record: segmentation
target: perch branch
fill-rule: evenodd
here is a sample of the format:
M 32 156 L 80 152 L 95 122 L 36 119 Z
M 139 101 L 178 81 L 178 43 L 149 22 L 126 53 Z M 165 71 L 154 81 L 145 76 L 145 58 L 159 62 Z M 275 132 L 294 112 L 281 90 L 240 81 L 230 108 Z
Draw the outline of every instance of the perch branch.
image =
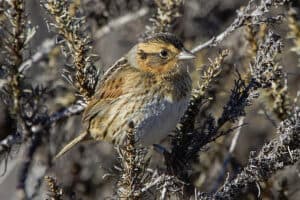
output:
M 279 15 L 275 17 L 265 17 L 271 7 L 281 5 L 285 3 L 285 1 L 281 1 L 279 2 L 275 0 L 261 0 L 261 1 L 260 5 L 256 6 L 254 4 L 255 0 L 250 0 L 247 6 L 237 11 L 237 16 L 234 20 L 229 27 L 226 28 L 224 32 L 221 33 L 217 36 L 212 37 L 211 39 L 206 42 L 195 47 L 190 51 L 194 53 L 195 53 L 200 51 L 206 48 L 215 46 L 217 45 L 226 38 L 233 32 L 238 29 L 246 25 L 253 25 L 265 23 L 274 23 L 278 22 L 282 20 L 282 16 L 280 15 Z

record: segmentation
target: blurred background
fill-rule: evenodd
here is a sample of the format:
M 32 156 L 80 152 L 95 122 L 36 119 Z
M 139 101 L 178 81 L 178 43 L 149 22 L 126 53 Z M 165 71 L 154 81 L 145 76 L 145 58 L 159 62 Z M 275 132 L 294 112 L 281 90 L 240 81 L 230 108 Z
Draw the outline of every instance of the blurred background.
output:
M 86 143 L 77 146 L 53 164 L 49 164 L 48 154 L 54 154 L 79 133 L 81 128 L 80 114 L 59 122 L 51 127 L 49 137 L 43 139 L 43 143 L 35 154 L 33 164 L 30 171 L 33 175 L 28 178 L 27 183 L 28 191 L 35 192 L 36 185 L 42 185 L 40 192 L 36 195 L 36 199 L 45 199 L 47 191 L 44 180 L 37 182 L 38 178 L 45 173 L 54 177 L 64 190 L 65 199 L 110 199 L 114 194 L 114 190 L 117 179 L 119 161 L 115 148 L 110 144 L 102 142 L 96 143 Z M 82 9 L 83 15 L 87 17 L 87 26 L 93 39 L 93 53 L 98 56 L 96 66 L 103 72 L 130 49 L 139 39 L 145 31 L 145 27 L 151 25 L 149 19 L 155 11 L 155 2 L 148 0 L 118 0 L 114 1 L 104 0 L 74 0 L 71 6 Z M 232 136 L 223 137 L 212 143 L 201 154 L 198 162 L 194 167 L 195 183 L 201 191 L 211 192 L 216 190 L 223 182 L 227 176 L 227 171 L 234 174 L 247 163 L 250 151 L 259 150 L 263 144 L 276 136 L 276 124 L 281 120 L 271 113 L 268 101 L 263 93 L 247 110 L 240 136 L 231 160 L 224 172 L 224 161 L 230 147 Z M 250 53 L 249 34 L 245 27 L 234 32 L 219 45 L 213 48 L 206 49 L 198 53 L 193 74 L 194 83 L 200 80 L 201 72 L 209 63 L 209 59 L 214 59 L 222 49 L 229 49 L 230 52 L 222 66 L 222 71 L 219 78 L 208 91 L 211 100 L 199 115 L 199 121 L 209 113 L 216 117 L 221 114 L 224 104 L 228 99 L 236 77 L 236 69 L 243 74 L 251 62 L 252 58 Z M 185 2 L 181 9 L 182 17 L 178 18 L 172 31 L 184 41 L 186 47 L 190 49 L 206 41 L 224 31 L 232 22 L 237 14 L 237 10 L 249 2 L 245 0 L 190 0 Z M 76 98 L 75 89 L 61 77 L 65 65 L 69 62 L 63 55 L 60 47 L 56 45 L 40 60 L 29 69 L 26 81 L 36 86 L 40 85 L 47 88 L 47 94 L 45 101 L 49 114 L 73 103 Z M 290 38 L 291 32 L 288 20 L 288 8 L 277 8 L 272 13 L 282 13 L 287 16 L 282 23 L 271 28 L 282 37 L 284 44 L 284 50 L 277 61 L 287 75 L 288 93 L 291 99 L 295 98 L 300 87 L 299 56 L 292 50 L 295 46 L 294 40 Z M 276 174 L 268 181 L 260 184 L 263 189 L 262 199 L 282 199 L 282 193 L 288 199 L 299 199 L 300 193 L 300 184 L 299 165 L 284 169 Z M 24 151 L 29 144 L 14 147 L 9 155 L 7 164 L 1 161 L 0 173 L 7 167 L 5 174 L 0 177 L 0 199 L 12 200 L 16 198 L 15 193 Z M 48 41 L 56 40 L 55 33 L 49 31 L 46 22 L 49 18 L 38 1 L 26 1 L 26 12 L 30 21 L 38 29 L 26 52 L 29 57 L 40 51 L 41 45 Z M 0 101 L 0 140 L 15 130 L 14 124 L 6 107 Z M 102 28 L 108 23 L 128 15 L 137 15 L 127 23 L 110 28 L 107 32 Z M 164 168 L 162 155 L 151 150 L 152 155 L 151 166 L 155 168 Z M 300 21 L 300 9 L 299 4 L 296 0 L 292 2 L 296 13 L 295 19 Z M 256 190 L 244 199 L 256 199 Z M 167 138 L 162 145 L 168 148 L 171 139 Z

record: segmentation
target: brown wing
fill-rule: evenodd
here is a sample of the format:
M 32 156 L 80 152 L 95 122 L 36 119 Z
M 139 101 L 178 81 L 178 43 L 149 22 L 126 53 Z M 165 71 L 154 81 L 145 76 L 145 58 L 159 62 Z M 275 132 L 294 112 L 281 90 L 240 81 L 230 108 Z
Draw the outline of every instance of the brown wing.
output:
M 92 99 L 87 106 L 83 114 L 82 121 L 88 121 L 96 115 L 101 115 L 101 113 L 105 113 L 105 110 L 108 109 L 110 104 L 125 93 L 124 87 L 127 75 L 127 74 L 131 72 L 135 68 L 130 67 L 126 59 L 122 58 L 116 62 L 113 66 L 106 71 L 99 83 L 96 90 L 97 91 Z
M 83 122 L 89 122 L 91 118 L 95 116 L 106 117 L 102 115 L 109 109 L 111 104 L 115 101 L 121 96 L 127 92 L 124 90 L 124 86 L 126 86 L 125 80 L 129 79 L 127 75 L 134 71 L 134 68 L 129 66 L 129 65 L 125 58 L 121 58 L 105 73 L 100 81 L 96 90 L 97 92 L 89 103 L 83 114 Z M 78 143 L 82 141 L 91 139 L 90 131 L 84 131 L 78 136 L 70 142 L 59 152 L 55 158 L 59 157 L 69 150 Z M 99 135 L 104 138 L 106 136 L 101 133 Z M 89 126 L 89 123 L 85 124 Z M 98 131 L 101 132 L 101 130 Z

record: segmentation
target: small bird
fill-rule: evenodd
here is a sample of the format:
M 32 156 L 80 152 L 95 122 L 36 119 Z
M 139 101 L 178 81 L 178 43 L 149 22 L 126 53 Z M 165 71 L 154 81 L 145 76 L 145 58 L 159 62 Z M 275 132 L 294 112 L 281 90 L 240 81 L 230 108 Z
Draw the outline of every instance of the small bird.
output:
M 94 95 L 84 111 L 82 119 L 84 126 L 84 131 L 77 137 L 69 143 L 57 154 L 56 158 L 58 158 L 78 143 L 85 140 L 107 141 L 116 144 L 122 144 L 126 137 L 126 128 L 129 122 L 133 122 L 135 140 L 139 143 L 146 146 L 154 144 L 158 142 L 164 138 L 174 129 L 187 108 L 191 92 L 192 84 L 187 65 L 192 62 L 185 62 L 196 57 L 185 48 L 180 40 L 172 34 L 168 33 L 159 33 L 145 39 L 136 45 L 123 57 L 105 72 L 102 78 L 99 82 Z

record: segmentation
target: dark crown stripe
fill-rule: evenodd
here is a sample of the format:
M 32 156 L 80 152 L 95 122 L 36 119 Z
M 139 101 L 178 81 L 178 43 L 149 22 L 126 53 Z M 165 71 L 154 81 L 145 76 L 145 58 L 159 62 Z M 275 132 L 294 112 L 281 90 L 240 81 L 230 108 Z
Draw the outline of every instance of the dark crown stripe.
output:
M 183 46 L 182 42 L 173 34 L 169 33 L 157 33 L 159 34 L 155 34 L 149 37 L 145 38 L 144 42 L 151 42 L 155 41 L 162 42 L 160 41 L 167 43 L 173 44 L 176 48 L 181 49 Z

